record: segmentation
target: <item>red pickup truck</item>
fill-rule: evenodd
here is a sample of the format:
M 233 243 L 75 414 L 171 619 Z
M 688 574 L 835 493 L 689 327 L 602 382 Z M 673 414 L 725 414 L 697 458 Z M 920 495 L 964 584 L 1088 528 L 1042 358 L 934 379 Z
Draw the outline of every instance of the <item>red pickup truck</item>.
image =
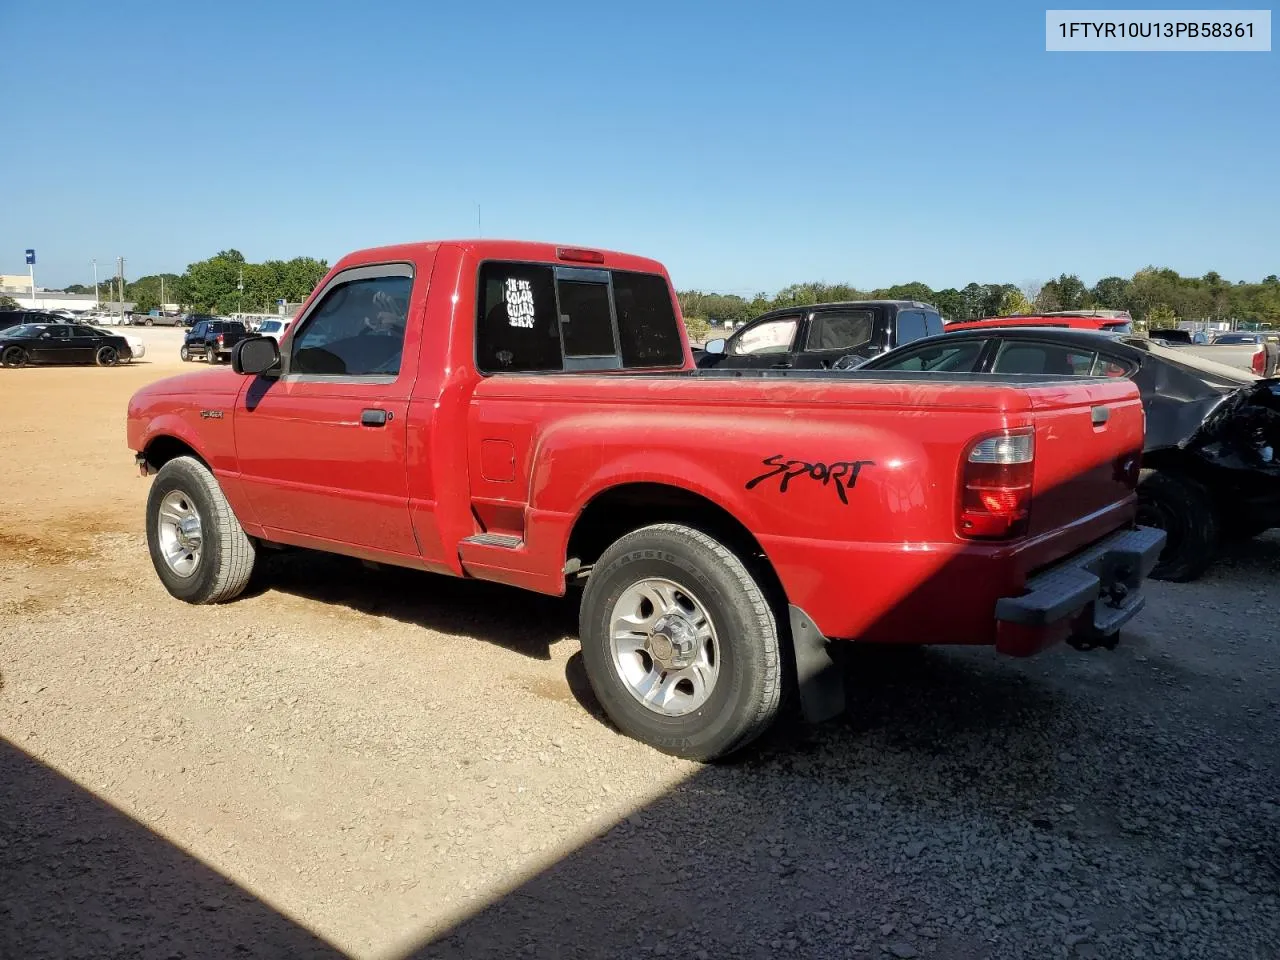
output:
M 1143 442 L 1143 410 L 1129 380 L 1031 378 L 1003 375 L 696 370 L 666 270 L 653 259 L 522 241 L 458 241 L 383 247 L 346 256 L 318 285 L 283 341 L 253 336 L 236 345 L 231 366 L 166 379 L 139 390 L 128 406 L 128 442 L 144 475 L 154 474 L 145 521 L 154 567 L 171 595 L 194 604 L 227 601 L 244 589 L 262 545 L 292 545 L 558 595 L 582 587 L 580 631 L 586 673 L 601 704 L 621 730 L 674 755 L 710 760 L 744 745 L 767 728 L 789 688 L 812 720 L 844 707 L 838 640 L 918 644 L 986 644 L 1022 656 L 1065 638 L 1081 646 L 1111 645 L 1120 626 L 1143 606 L 1142 582 L 1159 554 L 1163 533 L 1134 526 L 1134 494 Z

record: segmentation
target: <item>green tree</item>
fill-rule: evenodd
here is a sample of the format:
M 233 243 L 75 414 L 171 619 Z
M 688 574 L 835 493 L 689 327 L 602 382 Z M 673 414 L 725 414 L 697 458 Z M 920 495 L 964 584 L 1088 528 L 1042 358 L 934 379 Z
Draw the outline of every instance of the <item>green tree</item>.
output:
M 1084 307 L 1087 288 L 1078 276 L 1064 273 L 1044 284 L 1036 300 L 1035 309 L 1045 313 L 1064 310 L 1077 310 Z
M 1093 306 L 1104 309 L 1129 310 L 1130 281 L 1124 278 L 1116 276 L 1108 276 L 1100 279 L 1089 292 L 1088 297 Z
M 241 302 L 238 286 L 245 261 L 243 255 L 236 249 L 221 251 L 209 259 L 190 264 L 182 277 L 190 306 L 197 312 L 233 313 L 237 310 Z
M 1149 329 L 1153 330 L 1168 329 L 1176 327 L 1178 322 L 1178 317 L 1172 307 L 1164 303 L 1155 304 L 1148 312 L 1146 319 Z
M 1033 312 L 1033 307 L 1021 289 L 1005 290 L 998 312 L 1000 316 L 1028 315 Z
M 20 309 L 18 302 L 11 297 L 6 295 L 0 295 L 0 311 L 8 311 Z
M 159 309 L 161 305 L 158 294 L 147 291 L 135 295 L 131 293 L 130 297 L 134 302 L 134 313 L 147 313 L 153 310 Z
M 966 319 L 964 298 L 960 291 L 954 288 L 947 288 L 934 293 L 932 301 L 945 320 L 952 321 Z

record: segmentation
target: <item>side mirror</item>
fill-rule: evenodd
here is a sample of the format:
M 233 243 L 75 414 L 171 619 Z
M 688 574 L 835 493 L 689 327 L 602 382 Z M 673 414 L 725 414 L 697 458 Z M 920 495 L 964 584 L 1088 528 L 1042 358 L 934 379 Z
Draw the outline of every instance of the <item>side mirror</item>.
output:
M 231 365 L 236 374 L 278 376 L 280 372 L 280 355 L 278 345 L 273 338 L 261 336 L 252 336 L 241 340 L 232 348 Z
M 725 352 L 726 342 L 725 338 L 718 338 L 707 341 L 703 348 L 706 353 L 711 354 L 722 354 Z

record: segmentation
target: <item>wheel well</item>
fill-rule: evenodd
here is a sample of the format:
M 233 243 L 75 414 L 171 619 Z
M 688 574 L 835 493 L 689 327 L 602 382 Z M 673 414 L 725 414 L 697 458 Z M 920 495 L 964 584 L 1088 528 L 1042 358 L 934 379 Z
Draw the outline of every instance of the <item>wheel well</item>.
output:
M 574 565 L 584 569 L 595 563 L 607 548 L 627 533 L 656 523 L 679 523 L 699 530 L 714 537 L 730 549 L 747 565 L 775 606 L 781 626 L 786 623 L 786 595 L 771 563 L 751 531 L 728 511 L 708 498 L 681 488 L 655 483 L 636 483 L 614 487 L 594 497 L 579 516 L 571 532 L 566 554 L 570 570 Z
M 165 464 L 179 456 L 190 456 L 198 460 L 203 464 L 208 465 L 196 450 L 183 441 L 168 435 L 162 435 L 154 438 L 147 446 L 143 455 L 146 461 L 150 472 L 155 473 Z

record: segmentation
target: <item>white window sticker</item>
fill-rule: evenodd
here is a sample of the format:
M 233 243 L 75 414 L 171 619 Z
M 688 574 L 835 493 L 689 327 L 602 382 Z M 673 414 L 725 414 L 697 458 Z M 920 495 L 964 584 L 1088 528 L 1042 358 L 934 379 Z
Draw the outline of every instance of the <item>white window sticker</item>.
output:
M 509 325 L 513 327 L 530 328 L 534 327 L 534 305 L 530 280 L 508 278 L 505 283 L 504 297 L 509 319 Z

